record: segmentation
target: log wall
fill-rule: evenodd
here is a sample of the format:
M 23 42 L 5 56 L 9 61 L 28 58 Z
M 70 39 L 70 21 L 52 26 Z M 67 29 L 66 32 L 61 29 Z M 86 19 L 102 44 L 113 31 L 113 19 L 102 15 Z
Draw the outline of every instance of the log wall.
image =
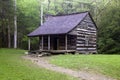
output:
M 68 36 L 67 40 L 68 38 L 67 42 L 68 40 L 67 47 L 68 45 L 68 50 L 75 50 L 76 48 L 76 36 L 72 35 L 68 35 L 67 38 Z
M 75 35 L 77 35 L 76 46 L 76 51 L 82 53 L 96 53 L 97 51 L 97 42 L 96 44 L 97 38 L 97 30 L 95 25 L 91 19 L 89 15 L 87 15 L 83 21 L 73 30 L 68 34 Z

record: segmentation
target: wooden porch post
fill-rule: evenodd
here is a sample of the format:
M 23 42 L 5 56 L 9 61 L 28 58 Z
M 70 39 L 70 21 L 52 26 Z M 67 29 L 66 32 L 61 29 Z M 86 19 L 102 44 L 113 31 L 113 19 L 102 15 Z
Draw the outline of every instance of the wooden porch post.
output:
M 42 47 L 42 51 L 43 49 L 44 45 L 43 47 L 44 43 L 43 45 L 44 41 L 43 36 L 42 37 L 42 42 L 41 40 Z
M 43 49 L 42 48 L 42 43 L 41 45 L 42 39 L 39 35 L 39 50 Z
M 30 41 L 30 37 L 28 40 L 28 49 L 30 52 L 30 45 L 31 47 Z
M 67 50 L 67 33 L 65 36 L 65 50 Z
M 48 50 L 50 50 L 50 35 L 48 35 Z
M 57 40 L 57 51 L 59 48 L 59 37 Z

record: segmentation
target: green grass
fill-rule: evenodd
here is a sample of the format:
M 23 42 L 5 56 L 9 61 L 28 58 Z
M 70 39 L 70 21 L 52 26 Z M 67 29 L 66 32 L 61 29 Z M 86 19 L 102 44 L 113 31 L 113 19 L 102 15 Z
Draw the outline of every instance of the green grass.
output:
M 79 70 L 87 71 L 96 73 L 100 73 L 105 75 L 110 76 L 119 80 L 120 80 L 120 55 L 61 55 L 57 56 L 52 56 L 54 57 L 50 58 L 50 62 L 53 64 L 60 66 L 61 66 L 72 69 Z
M 62 74 L 55 72 L 51 71 L 41 68 L 40 68 L 29 61 L 27 60 L 22 59 L 21 56 L 25 55 L 22 53 L 26 52 L 23 50 L 7 49 L 0 49 L 0 80 L 76 80 L 76 79 L 67 75 Z

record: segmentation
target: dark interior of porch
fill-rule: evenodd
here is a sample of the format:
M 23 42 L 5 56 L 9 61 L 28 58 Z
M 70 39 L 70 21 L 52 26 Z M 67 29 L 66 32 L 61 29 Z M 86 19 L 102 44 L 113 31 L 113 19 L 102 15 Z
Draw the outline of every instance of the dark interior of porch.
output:
M 40 46 L 41 49 L 39 50 L 75 50 L 76 46 L 76 36 L 70 35 L 46 35 L 44 36 L 40 36 L 40 44 L 41 48 Z
M 39 49 L 35 50 L 31 50 L 32 53 L 42 53 L 43 52 L 52 53 L 56 54 L 55 53 L 59 54 L 60 53 L 75 53 L 76 49 L 75 51 L 76 47 L 76 36 L 72 35 L 67 35 L 63 34 L 65 35 L 61 34 L 63 35 L 49 35 L 39 36 Z

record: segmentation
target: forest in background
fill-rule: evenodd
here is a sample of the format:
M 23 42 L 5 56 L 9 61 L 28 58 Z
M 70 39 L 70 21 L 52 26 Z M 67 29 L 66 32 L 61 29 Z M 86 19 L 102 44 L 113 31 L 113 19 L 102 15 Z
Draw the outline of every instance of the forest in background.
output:
M 106 53 L 113 54 L 120 53 L 120 1 L 118 0 L 0 0 L 0 48 L 12 48 L 14 47 L 15 39 L 14 41 L 15 31 L 17 32 L 17 48 L 26 49 L 27 49 L 28 43 L 28 39 L 27 34 L 29 33 L 41 25 L 40 20 L 41 22 L 41 17 L 40 19 L 41 13 L 41 5 L 43 8 L 43 19 L 47 14 L 58 15 L 67 14 L 79 12 L 89 11 L 94 19 L 95 23 L 96 22 L 98 29 L 98 43 L 97 41 L 98 47 L 98 52 L 101 53 Z M 36 38 L 32 39 L 32 48 L 38 48 L 38 40 L 37 38 L 35 39 Z M 17 24 L 17 29 L 15 29 L 15 21 Z M 16 18 L 14 17 L 17 16 Z

